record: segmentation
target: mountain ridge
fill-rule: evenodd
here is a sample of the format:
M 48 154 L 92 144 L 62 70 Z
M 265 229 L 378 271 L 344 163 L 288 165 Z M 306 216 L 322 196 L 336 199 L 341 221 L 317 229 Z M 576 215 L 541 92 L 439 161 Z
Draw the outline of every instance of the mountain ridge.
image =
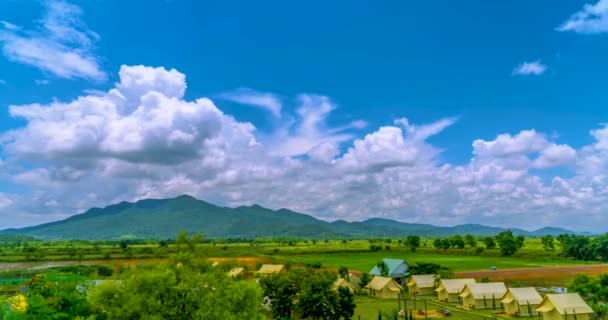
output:
M 324 238 L 352 238 L 401 237 L 412 234 L 421 236 L 440 237 L 469 233 L 480 236 L 494 235 L 504 230 L 510 229 L 516 234 L 531 236 L 541 236 L 547 234 L 578 233 L 561 228 L 545 227 L 531 231 L 521 229 L 493 227 L 479 224 L 465 224 L 448 227 L 417 223 L 406 223 L 379 217 L 374 217 L 361 221 L 350 222 L 342 220 L 330 222 L 284 208 L 276 210 L 265 208 L 257 204 L 232 208 L 218 206 L 188 195 L 182 195 L 174 198 L 162 199 L 144 199 L 134 202 L 121 202 L 101 208 L 92 208 L 63 220 L 22 228 L 1 230 L 0 234 L 12 234 L 37 237 L 43 239 L 118 239 L 127 235 L 139 238 L 173 238 L 178 231 L 201 232 L 211 238 L 246 238 L 269 237 Z

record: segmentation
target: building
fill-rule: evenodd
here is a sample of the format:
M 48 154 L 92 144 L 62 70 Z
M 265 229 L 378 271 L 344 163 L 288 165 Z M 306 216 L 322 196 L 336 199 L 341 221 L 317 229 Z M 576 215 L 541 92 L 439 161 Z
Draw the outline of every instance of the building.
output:
M 524 288 L 509 288 L 501 300 L 501 302 L 506 313 L 513 315 L 521 316 L 538 315 L 537 309 L 542 299 L 542 298 L 536 289 L 532 287 L 526 287 Z
M 415 295 L 413 294 L 420 295 L 430 295 L 434 294 L 435 286 L 435 275 L 412 275 L 409 280 L 407 284 L 408 290 L 410 294 Z
M 359 276 L 356 275 L 352 273 L 349 273 L 348 281 L 352 284 L 358 289 L 360 289 L 360 280 Z
M 467 308 L 474 309 L 494 309 L 501 308 L 501 299 L 506 293 L 507 289 L 504 283 L 500 282 L 491 282 L 489 283 L 476 283 L 466 284 L 460 294 L 462 301 L 462 305 Z
M 258 274 L 263 275 L 265 275 L 279 273 L 286 271 L 284 265 L 279 265 L 265 264 L 261 266 L 262 267 L 258 270 Z
M 402 287 L 392 278 L 376 276 L 365 287 L 369 292 L 370 296 L 375 297 L 386 299 L 397 299 L 402 291 Z
M 403 260 L 399 259 L 394 259 L 384 258 L 383 261 L 387 265 L 388 269 L 388 275 L 385 277 L 396 279 L 398 283 L 402 283 L 403 280 L 408 274 L 409 265 Z M 382 275 L 377 265 L 368 273 L 375 276 L 382 276 Z
M 441 279 L 435 291 L 438 296 L 438 300 L 446 302 L 459 302 L 460 298 L 459 296 L 466 284 L 476 283 L 475 279 L 470 279 Z
M 536 311 L 542 314 L 542 320 L 566 320 L 570 319 L 585 320 L 589 320 L 594 312 L 593 311 L 580 296 L 578 293 L 568 293 L 564 294 L 547 294 L 540 303 Z
M 245 272 L 245 269 L 242 267 L 237 267 L 232 269 L 228 272 L 228 276 L 236 278 L 236 277 L 243 276 Z
M 333 287 L 334 290 L 338 290 L 338 288 L 343 287 L 348 288 L 350 292 L 354 294 L 355 293 L 358 291 L 358 288 L 353 284 L 346 279 L 342 278 L 339 278 L 334 282 Z

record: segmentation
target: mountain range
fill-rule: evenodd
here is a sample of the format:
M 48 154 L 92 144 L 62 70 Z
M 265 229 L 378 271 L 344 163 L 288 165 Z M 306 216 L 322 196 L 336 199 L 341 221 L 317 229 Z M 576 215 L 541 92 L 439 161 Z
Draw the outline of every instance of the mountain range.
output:
M 359 222 L 349 222 L 341 220 L 330 222 L 317 219 L 311 216 L 286 209 L 274 210 L 255 205 L 232 208 L 219 206 L 185 195 L 169 199 L 147 199 L 134 202 L 123 202 L 102 208 L 93 208 L 64 220 L 18 229 L 0 230 L 0 234 L 10 234 L 31 236 L 42 239 L 118 239 L 126 237 L 163 239 L 175 237 L 180 230 L 203 233 L 207 238 L 251 238 L 264 237 L 327 238 L 350 238 L 401 237 L 412 235 L 431 237 L 445 237 L 457 234 L 472 234 L 480 236 L 495 235 L 507 229 L 476 224 L 469 224 L 446 227 L 435 226 L 428 224 L 414 224 L 379 218 L 373 218 Z M 576 233 L 565 229 L 549 227 L 531 231 L 510 228 L 514 233 L 529 236 L 557 235 L 567 233 Z

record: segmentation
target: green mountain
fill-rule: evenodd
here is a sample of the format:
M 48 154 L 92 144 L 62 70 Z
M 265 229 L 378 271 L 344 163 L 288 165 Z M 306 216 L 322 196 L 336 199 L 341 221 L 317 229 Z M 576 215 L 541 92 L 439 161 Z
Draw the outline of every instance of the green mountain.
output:
M 328 222 L 316 219 L 310 216 L 285 209 L 273 210 L 256 205 L 232 208 L 217 206 L 185 195 L 170 199 L 147 199 L 133 203 L 123 202 L 103 208 L 93 208 L 85 212 L 63 220 L 20 229 L 9 229 L 0 231 L 1 234 L 30 236 L 42 239 L 116 239 L 127 236 L 141 238 L 172 238 L 181 230 L 204 233 L 208 238 L 245 238 L 270 237 L 327 238 L 401 237 L 412 234 L 422 236 L 443 237 L 457 234 L 494 235 L 506 229 L 473 224 L 450 227 L 441 227 L 424 224 L 413 224 L 378 218 L 374 218 L 360 222 L 348 222 L 340 220 L 332 222 Z M 533 232 L 517 229 L 511 229 L 517 234 L 532 236 L 551 234 L 574 233 L 567 230 L 555 228 L 543 228 Z

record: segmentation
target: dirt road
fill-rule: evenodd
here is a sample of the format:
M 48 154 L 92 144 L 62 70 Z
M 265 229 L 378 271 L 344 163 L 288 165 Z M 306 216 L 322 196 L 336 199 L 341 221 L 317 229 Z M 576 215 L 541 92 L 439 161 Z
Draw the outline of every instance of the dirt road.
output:
M 493 281 L 517 282 L 532 283 L 543 281 L 547 281 L 561 285 L 566 284 L 571 277 L 578 274 L 586 274 L 591 276 L 595 276 L 604 273 L 608 273 L 608 264 L 592 264 L 588 265 L 565 266 L 530 268 L 499 270 L 476 271 L 466 272 L 458 272 L 455 274 L 457 278 L 472 278 L 479 279 L 484 277 L 488 277 Z

